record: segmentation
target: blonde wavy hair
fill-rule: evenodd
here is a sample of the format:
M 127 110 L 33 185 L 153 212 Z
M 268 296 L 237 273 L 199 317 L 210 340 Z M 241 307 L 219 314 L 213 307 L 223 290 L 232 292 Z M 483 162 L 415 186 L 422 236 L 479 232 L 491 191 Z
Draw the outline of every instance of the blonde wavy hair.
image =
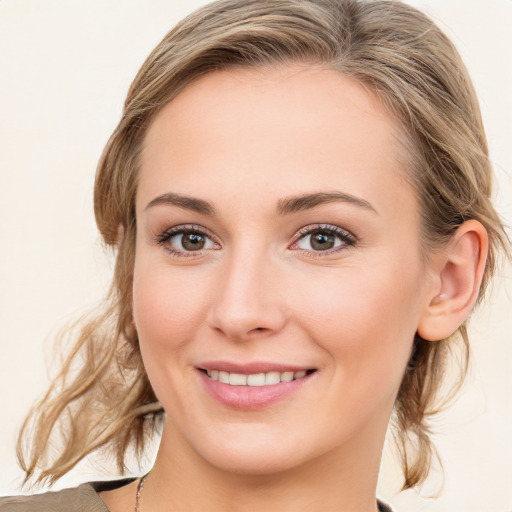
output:
M 73 347 L 46 395 L 33 409 L 23 425 L 18 444 L 18 457 L 28 479 L 53 483 L 91 452 L 102 447 L 115 455 L 120 472 L 124 472 L 126 451 L 132 447 L 140 458 L 163 415 L 144 369 L 131 313 L 131 298 L 136 230 L 135 201 L 140 152 L 147 129 L 161 108 L 202 75 L 220 69 L 284 64 L 291 62 L 320 63 L 353 78 L 378 95 L 401 123 L 409 157 L 410 179 L 418 195 L 422 220 L 422 237 L 426 258 L 432 249 L 447 242 L 458 226 L 468 219 L 480 220 L 489 234 L 490 250 L 479 300 L 483 298 L 486 286 L 494 270 L 498 246 L 507 246 L 507 235 L 490 201 L 492 172 L 477 98 L 465 67 L 452 43 L 430 19 L 417 10 L 396 0 L 219 0 L 200 9 L 179 23 L 150 54 L 130 87 L 121 119 L 101 156 L 95 183 L 94 207 L 97 225 L 106 244 L 117 252 L 113 285 L 101 310 L 79 322 Z M 436 453 L 430 438 L 429 420 L 454 393 L 440 393 L 457 339 L 462 347 L 460 373 L 455 388 L 464 380 L 469 354 L 467 327 L 464 323 L 452 337 L 431 343 L 417 337 L 396 401 L 392 424 L 403 467 L 405 489 L 424 482 Z

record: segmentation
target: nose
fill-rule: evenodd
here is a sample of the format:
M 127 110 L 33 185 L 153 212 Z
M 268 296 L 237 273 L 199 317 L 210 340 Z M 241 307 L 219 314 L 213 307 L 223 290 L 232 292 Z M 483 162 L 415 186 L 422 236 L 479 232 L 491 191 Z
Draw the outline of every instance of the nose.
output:
M 209 326 L 230 339 L 242 341 L 256 337 L 269 336 L 282 330 L 288 319 L 288 314 L 284 298 L 283 290 L 280 285 L 278 264 L 272 262 L 262 254 L 248 249 L 235 252 L 223 263 L 223 268 L 218 277 L 218 291 L 211 306 L 208 316 Z

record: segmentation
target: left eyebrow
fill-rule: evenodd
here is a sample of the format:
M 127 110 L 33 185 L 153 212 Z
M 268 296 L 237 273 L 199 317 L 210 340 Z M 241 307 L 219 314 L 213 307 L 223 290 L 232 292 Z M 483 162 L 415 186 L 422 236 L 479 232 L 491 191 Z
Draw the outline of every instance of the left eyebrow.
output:
M 378 215 L 377 210 L 366 200 L 350 194 L 334 191 L 336 192 L 321 192 L 287 197 L 278 201 L 277 212 L 281 215 L 285 215 L 313 208 L 327 203 L 338 202 L 349 203 L 373 212 Z

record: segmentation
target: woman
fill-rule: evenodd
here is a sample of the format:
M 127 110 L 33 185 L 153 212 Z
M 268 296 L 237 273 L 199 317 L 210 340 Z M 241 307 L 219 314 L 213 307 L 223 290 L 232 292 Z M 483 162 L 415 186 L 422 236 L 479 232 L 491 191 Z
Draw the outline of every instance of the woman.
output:
M 95 448 L 112 445 L 121 467 L 130 444 L 143 454 L 149 433 L 163 420 L 162 442 L 154 467 L 146 478 L 115 484 L 113 489 L 91 486 L 21 502 L 13 507 L 41 506 L 41 500 L 83 500 L 90 509 L 127 510 L 287 510 L 388 510 L 374 498 L 380 457 L 391 413 L 403 462 L 406 489 L 423 482 L 434 454 L 426 419 L 438 405 L 441 380 L 457 333 L 467 348 L 466 318 L 485 290 L 499 245 L 506 245 L 506 234 L 489 200 L 491 172 L 478 108 L 469 78 L 454 48 L 429 20 L 416 11 L 399 3 L 222 1 L 193 14 L 168 35 L 146 61 L 130 89 L 123 117 L 101 159 L 95 187 L 95 216 L 105 242 L 117 248 L 116 271 L 108 309 L 84 326 L 70 360 L 35 414 L 37 430 L 32 452 L 21 456 L 29 477 L 45 459 L 48 441 L 64 424 L 65 447 L 39 476 L 54 481 Z

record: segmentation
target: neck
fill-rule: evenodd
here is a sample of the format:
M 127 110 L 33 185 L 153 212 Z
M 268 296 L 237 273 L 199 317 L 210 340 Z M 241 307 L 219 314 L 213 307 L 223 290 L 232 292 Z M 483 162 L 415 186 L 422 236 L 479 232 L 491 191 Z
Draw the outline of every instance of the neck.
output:
M 342 512 L 377 512 L 375 496 L 380 458 L 380 449 L 383 439 L 373 446 L 368 443 L 355 442 L 349 449 L 323 455 L 298 466 L 277 472 L 257 474 L 244 474 L 227 471 L 212 465 L 197 454 L 181 439 L 177 439 L 177 433 L 166 427 L 155 465 L 145 484 L 141 502 L 143 512 L 156 510 L 170 512 L 174 510 L 208 510 L 212 512 L 230 510 L 238 512 L 264 510 L 268 512 L 288 510 L 309 512 L 331 510 Z

